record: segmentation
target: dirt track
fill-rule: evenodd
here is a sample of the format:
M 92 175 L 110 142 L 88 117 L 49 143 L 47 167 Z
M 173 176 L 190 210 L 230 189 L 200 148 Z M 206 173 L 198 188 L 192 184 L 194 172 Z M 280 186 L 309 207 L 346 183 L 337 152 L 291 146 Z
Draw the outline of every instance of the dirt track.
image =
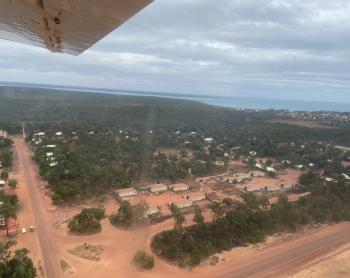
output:
M 23 178 L 25 183 L 23 189 L 26 194 L 29 198 L 32 215 L 34 219 L 35 229 L 35 233 L 38 239 L 41 256 L 43 262 L 43 266 L 46 277 L 52 278 L 59 277 L 56 260 L 51 244 L 50 239 L 48 235 L 47 226 L 44 208 L 41 205 L 41 200 L 39 200 L 40 196 L 38 185 L 35 178 L 35 169 L 32 168 L 33 166 L 31 162 L 31 154 L 28 148 L 23 139 L 17 138 L 14 139 L 15 145 L 15 149 L 18 159 L 18 168 L 20 174 Z M 27 225 L 27 230 L 29 228 Z
M 227 273 L 220 276 L 224 278 L 233 277 L 237 278 L 246 277 L 257 277 L 261 278 L 266 277 L 281 277 L 282 275 L 291 274 L 304 265 L 318 257 L 333 251 L 336 248 L 346 243 L 350 242 L 350 224 L 348 223 L 322 231 L 322 232 L 303 237 L 295 241 L 288 242 L 274 248 L 259 252 L 255 256 L 251 256 L 249 262 L 241 262 L 237 259 L 236 263 L 240 266 L 238 268 L 234 268 Z
M 63 209 L 52 208 L 47 198 L 43 193 L 36 168 L 31 160 L 31 154 L 23 139 L 15 139 L 15 150 L 19 159 L 18 166 L 18 174 L 21 185 L 18 190 L 23 190 L 19 195 L 21 202 L 28 199 L 28 205 L 23 206 L 24 211 L 19 220 L 26 222 L 26 218 L 32 218 L 36 226 L 35 234 L 19 235 L 19 243 L 25 246 L 39 246 L 36 255 L 43 260 L 43 264 L 47 278 L 66 277 L 89 277 L 93 278 L 136 277 L 162 278 L 167 277 L 221 277 L 225 278 L 232 277 L 279 277 L 293 273 L 315 258 L 326 254 L 345 243 L 350 242 L 350 223 L 344 223 L 339 225 L 312 230 L 285 242 L 275 242 L 265 245 L 261 248 L 244 248 L 242 252 L 238 254 L 237 249 L 219 255 L 226 259 L 215 266 L 204 265 L 192 270 L 181 269 L 156 258 L 156 267 L 150 272 L 140 272 L 130 263 L 135 252 L 140 249 L 149 249 L 149 241 L 154 234 L 166 229 L 172 228 L 173 222 L 169 221 L 143 229 L 132 231 L 122 231 L 111 226 L 108 221 L 104 219 L 102 233 L 90 236 L 81 237 L 68 234 L 66 228 L 54 229 L 53 224 L 66 213 Z M 67 249 L 86 242 L 101 245 L 105 250 L 100 262 L 93 262 L 74 257 L 67 253 Z M 59 267 L 58 262 L 62 258 L 69 262 L 73 269 L 72 275 L 63 274 Z

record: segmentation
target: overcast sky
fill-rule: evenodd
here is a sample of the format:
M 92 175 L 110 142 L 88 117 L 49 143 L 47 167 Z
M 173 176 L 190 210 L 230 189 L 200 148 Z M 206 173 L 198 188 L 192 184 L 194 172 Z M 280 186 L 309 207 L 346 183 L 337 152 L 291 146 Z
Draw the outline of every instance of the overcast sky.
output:
M 315 100 L 322 101 L 330 100 L 350 103 L 350 0 L 165 0 L 157 0 L 148 7 L 85 53 L 77 57 L 59 54 L 51 54 L 47 50 L 0 40 L 0 80 L 7 81 L 28 82 L 152 91 L 195 94 Z

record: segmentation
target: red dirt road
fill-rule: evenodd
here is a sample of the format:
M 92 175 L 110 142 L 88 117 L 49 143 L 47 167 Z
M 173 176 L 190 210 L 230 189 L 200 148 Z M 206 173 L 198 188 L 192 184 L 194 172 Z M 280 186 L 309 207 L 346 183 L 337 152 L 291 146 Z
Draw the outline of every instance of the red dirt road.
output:
M 259 252 L 255 255 L 250 257 L 249 261 L 243 262 L 238 257 L 236 262 L 237 266 L 232 266 L 231 270 L 219 276 L 223 278 L 236 277 L 234 278 L 253 277 L 261 278 L 268 277 L 280 277 L 284 275 L 292 274 L 306 264 L 312 261 L 316 258 L 320 257 L 334 250 L 342 245 L 350 242 L 350 223 L 346 223 L 331 227 L 318 233 L 303 237 L 297 240 L 284 243 L 271 249 L 269 248 L 263 251 Z
M 48 226 L 45 220 L 45 209 L 41 205 L 41 200 L 39 200 L 39 189 L 34 175 L 35 171 L 31 162 L 31 153 L 23 139 L 19 138 L 14 139 L 15 150 L 18 160 L 18 170 L 24 180 L 23 189 L 29 199 L 29 206 L 31 209 L 35 227 L 35 234 L 37 237 L 41 254 L 45 276 L 51 278 L 59 277 L 58 264 L 53 252 L 47 229 Z

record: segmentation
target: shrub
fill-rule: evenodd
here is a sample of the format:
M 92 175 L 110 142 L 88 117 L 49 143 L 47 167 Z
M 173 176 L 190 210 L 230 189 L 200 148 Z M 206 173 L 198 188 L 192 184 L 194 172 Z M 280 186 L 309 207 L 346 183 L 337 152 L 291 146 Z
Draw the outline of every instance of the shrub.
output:
M 9 177 L 9 173 L 6 171 L 2 171 L 0 175 L 0 178 L 3 180 L 7 181 L 8 177 Z
M 137 265 L 140 270 L 149 270 L 153 268 L 154 266 L 155 265 L 153 256 L 147 255 L 145 251 L 137 251 L 133 259 L 133 262 Z
M 13 189 L 15 189 L 16 188 L 18 183 L 17 180 L 13 179 L 11 179 L 8 181 L 8 185 Z
M 71 232 L 81 234 L 89 234 L 96 233 L 100 231 L 101 231 L 101 226 L 100 222 L 105 216 L 105 209 L 103 208 L 91 208 L 87 209 L 84 209 L 78 214 L 71 218 L 68 223 L 68 227 L 70 231 Z

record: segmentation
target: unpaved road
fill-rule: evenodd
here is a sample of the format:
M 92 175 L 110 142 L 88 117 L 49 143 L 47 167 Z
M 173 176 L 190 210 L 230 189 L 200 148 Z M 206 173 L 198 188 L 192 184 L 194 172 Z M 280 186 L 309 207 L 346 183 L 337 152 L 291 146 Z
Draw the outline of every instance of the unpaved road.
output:
M 24 189 L 29 198 L 33 217 L 35 225 L 35 233 L 37 237 L 42 258 L 45 275 L 48 278 L 54 278 L 59 277 L 58 270 L 58 264 L 53 252 L 50 240 L 47 229 L 48 229 L 47 224 L 45 220 L 45 209 L 41 205 L 40 194 L 38 186 L 36 182 L 35 175 L 35 171 L 31 162 L 31 153 L 26 144 L 23 138 L 15 138 L 14 141 L 15 150 L 18 160 L 19 174 L 23 176 L 24 180 Z
M 318 257 L 322 256 L 345 244 L 350 242 L 350 223 L 344 223 L 337 226 L 332 227 L 326 230 L 292 241 L 284 243 L 271 249 L 267 249 L 264 251 L 258 252 L 255 256 L 251 256 L 249 262 L 240 262 L 237 260 L 238 267 L 235 267 L 230 271 L 220 276 L 220 277 L 225 278 L 233 277 L 237 278 L 250 277 L 257 277 L 261 278 L 266 277 L 279 277 L 290 274 L 301 268 L 306 264 Z

